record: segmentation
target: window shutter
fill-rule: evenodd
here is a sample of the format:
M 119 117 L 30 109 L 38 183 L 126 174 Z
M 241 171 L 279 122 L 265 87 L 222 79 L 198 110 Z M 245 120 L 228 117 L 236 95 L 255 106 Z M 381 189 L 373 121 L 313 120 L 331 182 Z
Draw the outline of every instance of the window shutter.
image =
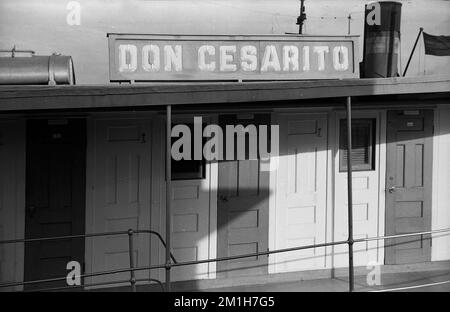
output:
M 374 158 L 375 142 L 374 138 L 375 128 L 375 119 L 352 119 L 352 162 L 353 170 L 359 171 L 364 170 L 374 170 Z M 347 149 L 347 120 L 341 120 L 340 125 L 340 171 L 344 171 L 347 170 L 347 160 L 348 156 Z

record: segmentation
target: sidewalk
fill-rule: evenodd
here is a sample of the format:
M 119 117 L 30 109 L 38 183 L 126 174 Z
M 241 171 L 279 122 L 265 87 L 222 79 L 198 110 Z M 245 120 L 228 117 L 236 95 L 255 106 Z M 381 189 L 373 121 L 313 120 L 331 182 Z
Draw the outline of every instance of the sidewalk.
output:
M 253 276 L 242 276 L 225 279 L 212 279 L 177 281 L 172 282 L 172 291 L 177 292 L 292 292 L 348 292 L 348 268 L 338 268 L 332 273 L 326 270 L 310 271 L 304 271 Z M 380 269 L 380 285 L 369 286 L 367 280 L 367 276 L 370 271 L 365 267 L 355 267 L 355 277 L 354 288 L 356 292 L 380 291 L 439 292 L 450 292 L 450 261 L 438 261 L 434 262 L 399 265 L 383 265 Z M 161 291 L 161 287 L 154 283 L 137 286 L 138 291 L 148 292 Z M 94 291 L 130 291 L 129 284 L 125 282 L 125 286 L 90 289 Z
M 367 286 L 366 276 L 355 276 L 355 291 L 365 292 L 368 291 L 394 289 L 408 287 L 414 287 L 419 285 L 432 284 L 445 282 L 447 283 L 436 285 L 429 285 L 426 287 L 398 290 L 397 291 L 443 292 L 450 292 L 450 270 L 444 271 L 419 272 L 399 273 L 385 273 L 381 275 L 381 286 Z M 333 279 L 323 279 L 284 283 L 273 283 L 262 285 L 239 286 L 210 289 L 207 291 L 220 292 L 348 292 L 348 278 L 335 278 Z

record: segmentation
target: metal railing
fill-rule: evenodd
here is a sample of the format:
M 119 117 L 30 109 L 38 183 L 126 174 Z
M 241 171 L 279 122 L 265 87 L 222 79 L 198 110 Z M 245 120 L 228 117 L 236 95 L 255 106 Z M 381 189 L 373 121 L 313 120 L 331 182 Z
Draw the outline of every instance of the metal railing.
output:
M 156 236 L 165 249 L 167 249 L 167 245 L 163 238 L 157 231 L 149 230 L 136 230 L 130 229 L 126 231 L 115 231 L 94 233 L 48 237 L 18 239 L 4 240 L 0 241 L 0 245 L 23 243 L 33 243 L 50 241 L 83 238 L 102 237 L 111 236 L 128 235 L 129 269 L 126 270 L 130 272 L 130 279 L 126 281 L 115 281 L 109 282 L 78 285 L 62 287 L 56 287 L 44 289 L 42 290 L 57 290 L 61 289 L 89 287 L 107 285 L 117 284 L 126 282 L 130 282 L 131 291 L 136 292 L 136 283 L 143 281 L 156 282 L 164 291 L 164 287 L 161 281 L 152 278 L 144 279 L 136 279 L 135 274 L 134 243 L 134 236 L 138 234 L 148 234 Z M 55 278 L 27 281 L 0 284 L 0 288 L 29 285 L 42 283 L 46 283 L 66 280 L 66 277 Z M 102 274 L 81 274 L 77 277 L 81 278 L 93 276 L 105 275 L 109 273 L 104 273 Z M 176 259 L 169 250 L 170 257 L 174 263 L 177 263 Z
M 78 277 L 82 278 L 93 277 L 105 275 L 110 275 L 128 272 L 130 273 L 130 280 L 125 280 L 87 284 L 76 286 L 69 286 L 38 289 L 38 291 L 47 291 L 64 290 L 87 287 L 102 286 L 127 283 L 130 283 L 131 291 L 136 292 L 136 282 L 154 282 L 158 284 L 163 291 L 171 289 L 167 286 L 171 281 L 166 282 L 166 288 L 160 280 L 150 278 L 148 279 L 135 279 L 135 271 L 141 271 L 159 269 L 164 269 L 169 270 L 174 267 L 178 267 L 208 263 L 240 259 L 260 256 L 316 248 L 339 245 L 349 244 L 349 240 L 322 243 L 272 250 L 258 252 L 210 259 L 191 261 L 177 262 L 171 252 L 170 255 L 173 262 L 139 267 L 134 266 L 133 249 L 133 242 L 134 234 L 145 233 L 153 234 L 157 236 L 162 244 L 166 247 L 166 243 L 158 232 L 150 230 L 133 230 L 131 229 L 127 231 L 109 232 L 80 235 L 74 235 L 54 237 L 8 240 L 0 241 L 0 245 L 4 244 L 33 242 L 66 239 L 118 235 L 128 235 L 129 241 L 130 267 L 121 269 L 109 270 L 83 274 Z M 434 234 L 450 232 L 450 228 L 436 230 L 411 233 L 354 239 L 352 243 L 358 243 L 372 241 Z M 29 281 L 15 282 L 0 284 L 0 288 L 20 286 L 61 281 L 66 280 L 66 276 L 62 277 L 53 278 Z

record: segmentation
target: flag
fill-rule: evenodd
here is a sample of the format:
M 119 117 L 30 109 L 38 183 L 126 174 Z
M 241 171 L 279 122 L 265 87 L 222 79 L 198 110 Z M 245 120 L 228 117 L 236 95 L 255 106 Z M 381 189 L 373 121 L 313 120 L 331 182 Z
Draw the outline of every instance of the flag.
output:
M 450 36 L 436 36 L 428 34 L 424 32 L 423 33 L 425 49 L 425 54 L 433 55 L 438 56 L 450 56 Z

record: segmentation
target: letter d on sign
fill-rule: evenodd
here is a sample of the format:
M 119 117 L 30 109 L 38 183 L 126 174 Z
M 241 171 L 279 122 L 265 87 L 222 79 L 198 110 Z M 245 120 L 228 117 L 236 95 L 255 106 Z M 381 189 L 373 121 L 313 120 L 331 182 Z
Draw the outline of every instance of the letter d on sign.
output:
M 119 71 L 122 72 L 134 72 L 137 68 L 137 47 L 134 45 L 129 44 L 125 45 L 119 45 Z
M 66 268 L 68 270 L 72 270 L 67 274 L 66 279 L 67 285 L 72 286 L 77 286 L 81 285 L 81 277 L 80 279 L 81 271 L 81 266 L 79 262 L 77 261 L 71 261 L 67 263 Z

